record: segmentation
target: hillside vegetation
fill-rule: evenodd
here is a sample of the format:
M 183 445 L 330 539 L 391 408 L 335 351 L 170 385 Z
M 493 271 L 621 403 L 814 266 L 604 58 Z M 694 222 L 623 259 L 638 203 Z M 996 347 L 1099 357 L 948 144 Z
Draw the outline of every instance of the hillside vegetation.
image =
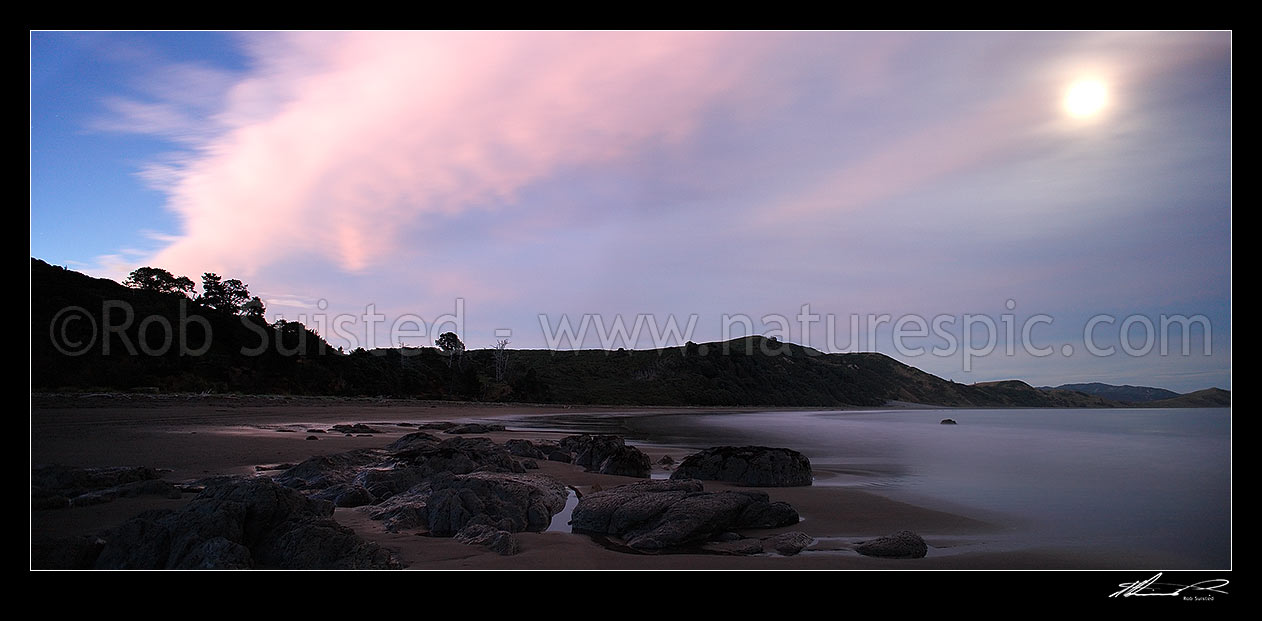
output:
M 1017 380 L 966 385 L 945 380 L 877 353 L 826 353 L 757 336 L 723 342 L 641 351 L 458 350 L 421 348 L 339 351 L 303 325 L 293 322 L 266 323 L 259 314 L 238 314 L 209 306 L 179 291 L 150 291 L 88 276 L 32 258 L 31 371 L 33 392 L 109 390 L 400 397 L 545 403 L 674 406 L 784 406 L 817 407 L 881 406 L 893 401 L 964 407 L 1114 407 L 1118 402 L 1072 390 L 1034 388 Z M 67 320 L 67 309 L 81 309 L 94 319 Z M 67 345 L 89 343 L 82 353 Z M 99 338 L 107 329 L 109 325 L 108 345 Z

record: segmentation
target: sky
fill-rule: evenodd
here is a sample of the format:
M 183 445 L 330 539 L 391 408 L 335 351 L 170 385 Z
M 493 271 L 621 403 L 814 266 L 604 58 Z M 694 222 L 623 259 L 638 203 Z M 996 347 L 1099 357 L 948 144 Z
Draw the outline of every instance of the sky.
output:
M 1190 390 L 1231 386 L 1231 32 L 544 32 L 528 31 L 162 32 L 30 32 L 30 256 L 118 282 L 143 265 L 199 280 L 206 271 L 241 280 L 265 302 L 269 319 L 300 320 L 345 349 L 431 345 L 441 332 L 455 331 L 472 350 L 509 340 L 509 348 L 648 348 L 763 334 L 828 352 L 876 351 L 958 383 L 1018 378 L 1037 386 L 1092 381 Z

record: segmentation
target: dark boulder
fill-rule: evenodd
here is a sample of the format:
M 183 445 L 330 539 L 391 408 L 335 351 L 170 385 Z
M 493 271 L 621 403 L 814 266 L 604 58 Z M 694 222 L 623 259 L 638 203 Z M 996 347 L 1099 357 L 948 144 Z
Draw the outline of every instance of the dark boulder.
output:
M 559 450 L 553 450 L 547 454 L 547 459 L 550 461 L 555 461 L 563 463 L 572 463 L 573 457 L 570 453 Z
M 635 447 L 623 446 L 608 454 L 598 467 L 593 470 L 603 474 L 642 478 L 649 478 L 651 473 L 651 464 L 649 456 Z
M 334 432 L 355 434 L 358 433 L 386 433 L 381 431 L 383 430 L 373 428 L 368 425 L 361 423 L 357 423 L 353 424 L 346 424 L 332 425 L 334 426 L 328 429 L 334 429 Z
M 774 550 L 781 555 L 790 556 L 795 555 L 799 553 L 814 542 L 814 538 L 807 534 L 799 531 L 793 531 L 789 532 L 781 533 L 763 539 L 764 548 L 769 548 Z
M 560 450 L 574 455 L 573 463 L 583 467 L 588 471 L 614 475 L 642 478 L 649 478 L 651 473 L 651 462 L 648 456 L 635 447 L 626 446 L 623 437 L 607 434 L 582 434 L 565 438 L 560 441 Z
M 434 446 L 440 443 L 443 440 L 434 435 L 422 432 L 413 432 L 403 436 L 388 445 L 385 449 L 388 453 L 393 454 L 417 450 Z
M 377 498 L 362 486 L 350 484 L 340 484 L 325 489 L 313 495 L 312 498 L 331 501 L 335 506 L 350 508 L 377 503 Z
M 957 424 L 957 422 L 951 418 L 941 419 L 940 424 L 947 425 L 953 425 Z
M 518 540 L 512 533 L 483 524 L 470 524 L 456 533 L 454 537 L 457 541 L 470 545 L 478 545 L 483 546 L 501 555 L 515 555 L 520 549 Z
M 416 443 L 413 449 L 393 451 L 394 458 L 400 463 L 426 468 L 432 473 L 448 472 L 455 474 L 463 474 L 475 471 L 524 472 L 524 467 L 501 445 L 497 445 L 488 438 L 480 437 L 457 437 L 443 440 L 436 444 Z
M 519 439 L 511 439 L 505 442 L 505 448 L 514 456 L 536 459 L 545 459 L 548 457 L 529 440 Z
M 921 537 L 912 531 L 903 530 L 894 534 L 863 542 L 854 548 L 858 553 L 868 556 L 891 558 L 923 558 L 927 553 L 927 545 Z
M 249 568 L 320 569 L 395 568 L 399 565 L 386 551 L 361 539 L 350 529 L 331 519 L 333 504 L 311 498 L 266 478 L 247 479 L 222 477 L 207 484 L 206 489 L 179 511 L 147 511 L 102 535 L 105 542 L 94 567 L 109 569 L 226 569 Z
M 754 446 L 735 447 L 723 446 L 704 450 L 685 458 L 671 475 L 672 480 L 695 479 L 719 481 L 748 486 L 769 487 L 802 486 L 812 485 L 813 476 L 809 460 L 802 454 L 791 449 Z
M 349 484 L 363 467 L 380 462 L 384 458 L 380 452 L 370 449 L 358 449 L 341 453 L 317 456 L 308 459 L 275 476 L 275 480 L 285 486 L 301 490 L 320 490 L 339 485 Z
M 798 523 L 799 515 L 787 503 L 770 501 L 767 493 L 759 491 L 739 491 L 705 492 L 701 482 L 696 480 L 672 481 L 656 480 L 624 485 L 582 496 L 572 514 L 571 527 L 574 532 L 616 536 L 622 538 L 629 547 L 640 550 L 654 551 L 704 543 L 723 533 L 744 529 L 781 527 Z
M 552 517 L 564 508 L 568 495 L 567 488 L 548 476 L 479 471 L 460 475 L 439 474 L 408 491 L 394 496 L 376 506 L 370 516 L 374 519 L 383 521 L 387 530 L 425 530 L 435 536 L 452 536 L 470 524 L 480 524 L 511 532 L 531 531 L 540 533 L 550 525 Z
M 345 424 L 333 425 L 331 428 L 332 430 L 346 434 L 378 434 L 383 432 L 367 425 L 362 423 L 357 423 L 353 424 Z

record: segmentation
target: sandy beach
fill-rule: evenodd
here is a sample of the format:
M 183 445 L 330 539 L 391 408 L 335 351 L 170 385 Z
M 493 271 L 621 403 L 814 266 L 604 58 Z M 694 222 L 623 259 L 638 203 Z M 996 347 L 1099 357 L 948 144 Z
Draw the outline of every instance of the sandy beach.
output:
M 607 549 L 588 536 L 566 532 L 518 533 L 520 552 L 509 557 L 450 539 L 387 532 L 360 508 L 338 508 L 333 517 L 365 538 L 391 550 L 409 570 L 486 569 L 490 570 L 803 569 L 815 570 L 1064 569 L 1101 569 L 1161 565 L 1163 559 L 1090 555 L 1024 546 L 1005 537 L 1011 526 L 984 516 L 938 510 L 894 501 L 875 493 L 837 486 L 817 486 L 766 489 L 772 500 L 789 502 L 803 518 L 797 526 L 756 532 L 760 536 L 798 529 L 816 539 L 814 544 L 798 555 L 632 554 Z M 68 397 L 33 399 L 31 417 L 31 465 L 54 464 L 89 467 L 144 466 L 162 469 L 165 480 L 182 483 L 217 474 L 264 475 L 268 465 L 298 462 L 315 455 L 384 446 L 415 429 L 412 425 L 441 421 L 486 421 L 524 416 L 595 412 L 601 409 L 374 400 L 230 398 L 130 399 Z M 31 512 L 31 539 L 96 534 L 150 508 L 177 508 L 192 496 L 181 499 L 121 498 L 105 504 Z M 919 532 L 931 548 L 922 559 L 884 559 L 861 556 L 851 549 L 856 542 L 902 530 Z M 537 473 L 550 475 L 581 494 L 641 480 L 586 472 L 579 466 L 543 460 Z M 555 440 L 567 434 L 510 427 L 487 435 L 498 443 L 510 439 Z M 325 428 L 338 423 L 365 423 L 383 432 L 367 436 L 305 433 L 306 428 Z M 671 446 L 638 445 L 654 462 L 654 476 L 669 476 L 656 462 L 665 454 L 679 462 L 688 452 Z M 728 488 L 723 483 L 705 482 L 707 491 Z M 820 470 L 816 478 L 832 476 Z

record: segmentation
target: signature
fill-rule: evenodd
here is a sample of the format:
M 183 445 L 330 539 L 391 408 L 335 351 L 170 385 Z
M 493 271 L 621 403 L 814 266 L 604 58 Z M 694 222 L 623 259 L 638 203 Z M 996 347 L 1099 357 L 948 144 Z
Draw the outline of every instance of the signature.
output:
M 1159 573 L 1147 580 L 1118 584 L 1122 588 L 1108 597 L 1155 596 L 1178 596 L 1187 591 L 1206 591 L 1223 594 L 1228 594 L 1220 588 L 1230 584 L 1228 580 L 1219 578 L 1206 580 L 1189 585 L 1182 585 L 1156 582 L 1163 574 Z

